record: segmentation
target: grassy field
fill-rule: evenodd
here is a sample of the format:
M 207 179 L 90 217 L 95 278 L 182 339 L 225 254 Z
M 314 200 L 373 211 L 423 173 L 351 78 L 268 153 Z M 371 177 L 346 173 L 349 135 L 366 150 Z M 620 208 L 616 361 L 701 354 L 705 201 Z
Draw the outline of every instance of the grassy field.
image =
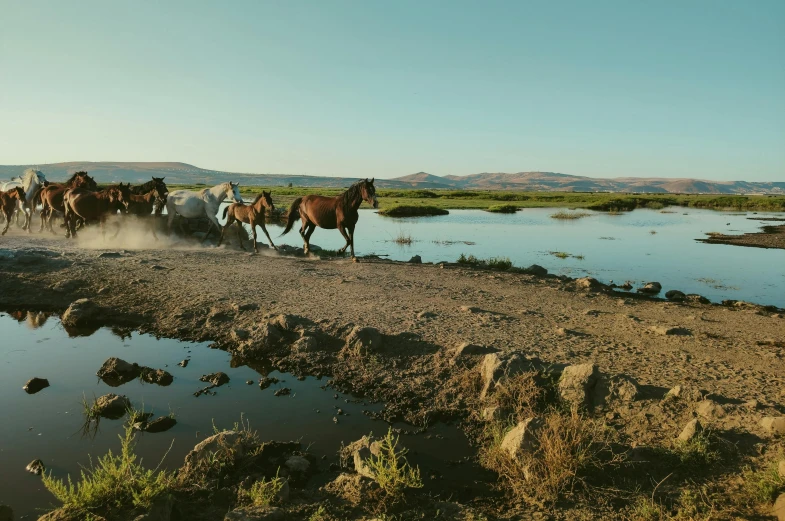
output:
M 748 210 L 785 211 L 785 196 L 690 195 L 668 194 L 628 194 L 561 192 L 470 191 L 464 190 L 414 190 L 378 190 L 377 194 L 381 210 L 397 206 L 425 206 L 446 209 L 487 209 L 498 206 L 502 203 L 520 208 L 580 208 L 601 211 L 625 211 L 641 208 L 661 209 L 670 206 L 680 206 L 721 210 Z M 342 193 L 342 189 L 325 188 L 281 187 L 240 187 L 245 199 L 264 190 L 271 190 L 276 207 L 287 207 L 297 197 L 312 194 L 333 196 Z M 169 189 L 203 189 L 204 185 L 170 185 Z

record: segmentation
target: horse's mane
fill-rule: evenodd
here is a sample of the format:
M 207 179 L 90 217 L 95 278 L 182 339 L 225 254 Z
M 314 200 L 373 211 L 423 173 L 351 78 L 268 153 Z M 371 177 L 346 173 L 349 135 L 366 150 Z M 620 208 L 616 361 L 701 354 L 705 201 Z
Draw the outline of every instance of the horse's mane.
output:
M 341 196 L 343 203 L 352 203 L 358 199 L 362 199 L 362 185 L 364 181 L 360 180 L 351 185 Z
M 29 183 L 32 179 L 34 177 L 40 181 L 45 179 L 45 177 L 41 171 L 31 168 L 27 168 L 23 174 L 20 178 L 20 180 L 23 184 L 27 184 L 29 188 Z
M 145 194 L 154 189 L 157 185 L 156 181 L 151 180 L 141 185 L 135 186 L 130 189 L 132 194 L 140 195 Z
M 252 201 L 251 206 L 255 205 L 264 195 L 264 192 L 261 192 L 261 193 L 257 195 L 253 202 Z
M 86 173 L 81 171 L 79 172 L 77 172 L 71 175 L 71 177 L 66 180 L 64 184 L 68 185 L 72 184 L 79 175 L 79 174 Z

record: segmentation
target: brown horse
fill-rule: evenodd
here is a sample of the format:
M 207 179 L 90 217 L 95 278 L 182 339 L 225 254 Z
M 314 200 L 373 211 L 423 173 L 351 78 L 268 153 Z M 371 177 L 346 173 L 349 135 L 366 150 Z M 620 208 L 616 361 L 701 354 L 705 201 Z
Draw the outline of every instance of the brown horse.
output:
M 55 212 L 65 213 L 64 203 L 63 201 L 66 191 L 73 188 L 84 188 L 91 191 L 96 191 L 98 188 L 95 180 L 84 171 L 74 173 L 65 183 L 52 183 L 40 190 L 36 198 L 42 203 L 41 218 L 41 226 L 39 231 L 43 231 L 45 226 L 53 233 L 55 233 L 52 227 L 52 221 Z
M 11 219 L 17 208 L 20 204 L 24 204 L 26 199 L 26 194 L 23 188 L 18 186 L 6 192 L 0 191 L 0 210 L 5 217 L 6 221 L 4 229 L 0 235 L 5 235 L 11 223 Z
M 103 237 L 105 238 L 105 224 L 108 217 L 115 214 L 120 210 L 127 209 L 130 199 L 130 185 L 120 185 L 111 186 L 99 192 L 95 192 L 82 188 L 69 189 L 64 196 L 64 204 L 67 227 L 66 237 L 76 238 L 76 221 L 79 217 L 86 222 L 96 220 L 100 222 Z M 117 230 L 112 238 L 116 237 L 120 229 L 121 224 L 117 223 Z
M 375 209 L 378 205 L 374 184 L 374 179 L 365 179 L 352 184 L 344 193 L 335 197 L 329 197 L 314 195 L 309 195 L 295 199 L 289 209 L 287 226 L 281 235 L 288 234 L 298 216 L 302 222 L 300 233 L 304 241 L 304 253 L 309 253 L 309 238 L 317 226 L 327 229 L 338 229 L 347 242 L 345 246 L 338 251 L 343 254 L 347 247 L 351 247 L 351 257 L 355 258 L 354 247 L 354 231 L 358 218 L 358 209 L 363 200 L 367 202 Z
M 248 205 L 240 203 L 234 203 L 225 208 L 223 214 L 226 222 L 221 231 L 221 234 L 217 246 L 220 246 L 227 228 L 236 221 L 238 229 L 242 229 L 242 223 L 248 223 L 251 227 L 254 252 L 258 253 L 256 226 L 260 226 L 268 239 L 272 248 L 277 249 L 270 237 L 265 226 L 265 208 L 271 211 L 275 210 L 271 197 L 271 192 L 262 191 L 256 198 L 252 204 Z M 241 234 L 237 234 L 241 249 L 245 250 L 242 241 Z
M 134 188 L 138 187 L 131 188 L 130 200 L 128 204 L 128 213 L 146 220 L 151 231 L 156 241 L 159 239 L 156 233 L 157 220 L 161 213 L 160 209 L 162 205 L 161 201 L 166 198 L 166 185 L 154 184 L 152 189 L 142 195 L 137 195 L 133 193 Z M 148 181 L 147 185 L 151 185 Z M 152 211 L 155 210 L 155 215 Z

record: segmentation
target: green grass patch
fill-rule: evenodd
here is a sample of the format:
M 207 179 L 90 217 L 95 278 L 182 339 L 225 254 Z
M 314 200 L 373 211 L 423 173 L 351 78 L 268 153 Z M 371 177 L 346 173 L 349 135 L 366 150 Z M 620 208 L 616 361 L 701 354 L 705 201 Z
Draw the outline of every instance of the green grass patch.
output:
M 461 254 L 457 261 L 457 263 L 461 264 L 494 269 L 505 271 L 511 269 L 513 265 L 509 258 L 505 257 L 494 257 L 487 259 L 480 259 L 472 255 L 467 255 Z
M 515 213 L 519 210 L 518 206 L 509 204 L 503 205 L 495 205 L 488 207 L 486 211 L 493 213 L 508 213 L 506 214 Z
M 409 450 L 402 447 L 398 449 L 399 437 L 394 435 L 390 427 L 385 437 L 381 439 L 378 455 L 371 457 L 368 463 L 375 476 L 375 480 L 388 499 L 395 501 L 401 498 L 407 489 L 423 487 L 419 468 L 410 466 L 405 457 Z
M 378 212 L 381 215 L 391 217 L 407 217 L 430 216 L 446 215 L 450 213 L 446 210 L 435 206 L 422 206 L 398 205 L 383 209 Z
M 240 488 L 238 492 L 238 499 L 240 503 L 259 507 L 271 505 L 277 499 L 284 485 L 284 480 L 279 477 L 278 471 L 275 477 L 269 480 L 265 478 L 254 482 L 248 489 Z
M 567 212 L 561 211 L 551 215 L 550 217 L 555 219 L 568 220 L 575 220 L 592 215 L 591 213 L 585 212 Z

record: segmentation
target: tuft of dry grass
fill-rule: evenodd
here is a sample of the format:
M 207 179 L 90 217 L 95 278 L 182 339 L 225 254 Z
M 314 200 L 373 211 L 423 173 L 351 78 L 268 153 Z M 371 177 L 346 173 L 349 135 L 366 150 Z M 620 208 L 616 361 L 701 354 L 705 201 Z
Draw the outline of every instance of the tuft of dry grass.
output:
M 590 216 L 593 214 L 586 212 L 573 211 L 571 212 L 560 211 L 553 214 L 549 217 L 556 219 L 567 220 L 575 220 Z

